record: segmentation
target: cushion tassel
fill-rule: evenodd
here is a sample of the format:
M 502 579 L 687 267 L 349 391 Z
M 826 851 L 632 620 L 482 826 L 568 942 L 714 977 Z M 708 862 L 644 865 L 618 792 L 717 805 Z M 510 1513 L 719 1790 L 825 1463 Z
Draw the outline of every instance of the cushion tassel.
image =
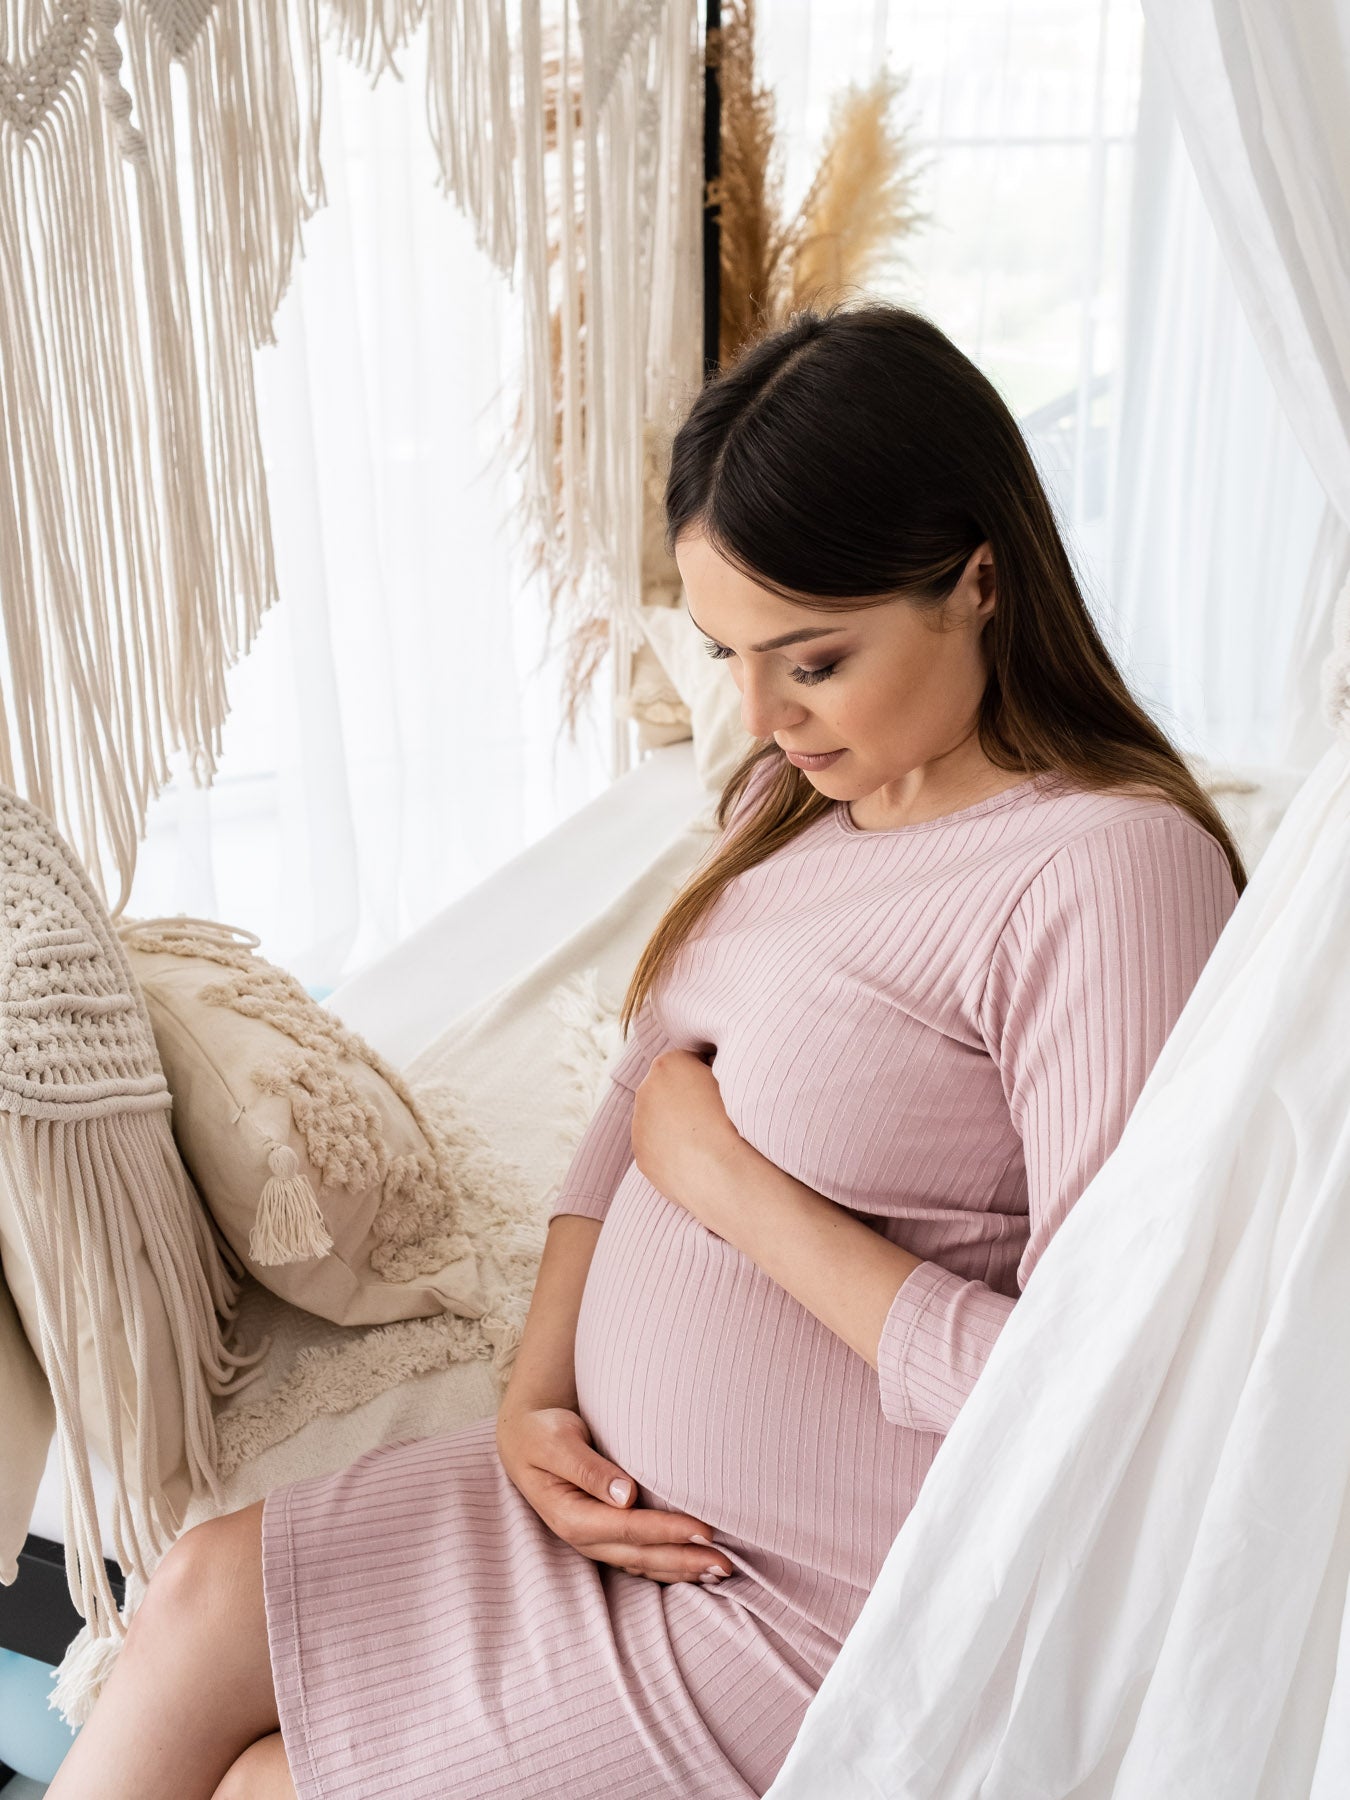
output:
M 516 1355 L 523 1337 L 523 1323 L 505 1319 L 498 1315 L 492 1314 L 483 1316 L 479 1323 L 493 1349 L 492 1368 L 499 1378 L 509 1376 L 514 1366 Z
M 310 1181 L 300 1170 L 298 1157 L 288 1146 L 277 1144 L 267 1158 L 273 1176 L 265 1183 L 249 1240 L 250 1255 L 257 1264 L 273 1266 L 295 1262 L 325 1254 L 334 1248 Z

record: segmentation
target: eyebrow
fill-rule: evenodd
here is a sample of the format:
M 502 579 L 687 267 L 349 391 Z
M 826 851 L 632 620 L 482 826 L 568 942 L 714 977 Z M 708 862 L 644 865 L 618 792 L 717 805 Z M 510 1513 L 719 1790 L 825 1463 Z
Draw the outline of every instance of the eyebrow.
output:
M 826 627 L 801 629 L 751 646 L 752 651 L 764 652 L 798 642 L 836 633 L 844 627 Z M 686 612 L 698 630 L 702 630 L 686 605 Z M 714 643 L 719 643 L 709 632 L 702 633 Z

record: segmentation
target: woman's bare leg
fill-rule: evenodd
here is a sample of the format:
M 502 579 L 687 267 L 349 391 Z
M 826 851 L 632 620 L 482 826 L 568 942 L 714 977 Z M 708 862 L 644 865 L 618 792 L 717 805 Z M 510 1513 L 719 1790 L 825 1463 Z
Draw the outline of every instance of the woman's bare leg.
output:
M 233 1763 L 211 1800 L 297 1800 L 297 1794 L 279 1731 L 256 1741 Z
M 48 1800 L 211 1800 L 226 1773 L 252 1743 L 280 1729 L 267 1642 L 261 1566 L 261 1501 L 192 1527 L 172 1545 L 153 1574 L 102 1693 L 48 1788 Z

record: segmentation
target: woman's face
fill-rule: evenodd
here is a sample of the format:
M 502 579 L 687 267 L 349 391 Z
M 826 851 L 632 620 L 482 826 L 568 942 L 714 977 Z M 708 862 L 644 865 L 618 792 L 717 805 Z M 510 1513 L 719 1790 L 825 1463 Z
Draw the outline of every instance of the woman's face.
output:
M 976 724 L 988 673 L 980 636 L 995 606 L 992 552 L 987 542 L 973 552 L 939 620 L 903 599 L 852 609 L 812 609 L 785 600 L 750 579 L 722 557 L 700 532 L 680 538 L 675 549 L 692 623 L 728 662 L 740 692 L 743 727 L 754 738 L 773 738 L 784 752 L 844 752 L 827 766 L 803 769 L 814 785 L 832 799 L 850 801 L 877 794 L 879 806 L 905 809 L 990 766 L 979 745 Z M 788 634 L 812 634 L 788 646 L 769 643 Z

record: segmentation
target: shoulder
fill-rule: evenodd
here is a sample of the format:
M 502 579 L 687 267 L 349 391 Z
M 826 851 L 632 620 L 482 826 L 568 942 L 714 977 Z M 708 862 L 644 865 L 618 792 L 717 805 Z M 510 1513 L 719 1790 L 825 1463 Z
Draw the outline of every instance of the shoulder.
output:
M 1053 783 L 1045 789 L 1027 866 L 1026 892 L 1049 881 L 1076 879 L 1088 885 L 1159 857 L 1170 866 L 1219 872 L 1237 898 L 1228 856 L 1224 846 L 1193 815 L 1161 789 L 1140 784 L 1095 791 Z
M 1008 974 L 1046 968 L 1066 957 L 1085 965 L 1128 959 L 1160 963 L 1179 959 L 1191 967 L 1209 955 L 1239 897 L 1225 848 L 1190 813 L 1159 792 L 1116 792 L 1068 795 L 1054 805 L 997 939 L 994 960 Z

